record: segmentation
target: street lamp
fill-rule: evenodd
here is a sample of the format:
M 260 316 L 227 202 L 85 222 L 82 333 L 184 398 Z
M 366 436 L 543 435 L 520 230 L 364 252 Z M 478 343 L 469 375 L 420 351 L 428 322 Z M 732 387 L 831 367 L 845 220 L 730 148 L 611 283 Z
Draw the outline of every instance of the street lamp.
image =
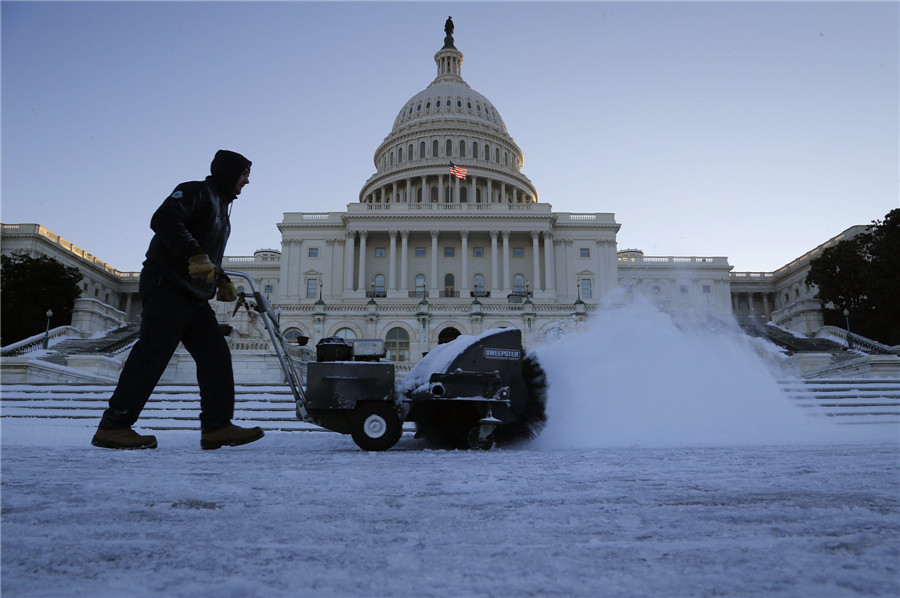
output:
M 49 334 L 50 320 L 53 315 L 52 309 L 48 309 L 46 313 L 47 322 L 45 331 L 45 335 L 43 341 L 43 349 L 46 350 L 48 349 L 49 341 Z
M 846 308 L 842 311 L 845 318 L 847 333 L 847 346 L 848 350 L 853 350 L 853 345 L 852 338 L 850 328 L 849 319 L 850 311 Z

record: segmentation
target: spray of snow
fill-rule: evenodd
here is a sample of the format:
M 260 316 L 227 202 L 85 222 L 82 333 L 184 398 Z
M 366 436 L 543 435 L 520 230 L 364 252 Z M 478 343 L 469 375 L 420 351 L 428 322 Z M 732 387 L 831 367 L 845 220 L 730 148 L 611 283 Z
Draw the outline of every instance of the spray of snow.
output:
M 807 442 L 829 438 L 835 440 L 835 425 L 801 412 L 779 388 L 775 377 L 739 330 L 719 327 L 685 325 L 646 302 L 636 300 L 626 305 L 611 306 L 598 311 L 580 330 L 534 350 L 548 376 L 548 424 L 534 446 L 545 448 L 589 448 L 609 446 L 671 446 L 746 445 Z

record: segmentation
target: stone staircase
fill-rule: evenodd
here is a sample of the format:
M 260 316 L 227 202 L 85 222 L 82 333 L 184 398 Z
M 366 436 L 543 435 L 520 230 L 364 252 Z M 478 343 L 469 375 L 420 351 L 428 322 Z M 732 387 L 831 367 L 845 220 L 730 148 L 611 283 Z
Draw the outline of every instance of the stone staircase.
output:
M 66 365 L 67 357 L 74 354 L 113 354 L 123 349 L 137 340 L 139 333 L 139 324 L 127 324 L 109 332 L 101 338 L 81 339 L 67 339 L 52 346 L 53 352 L 43 357 L 43 360 L 60 365 Z
M 94 427 L 99 421 L 114 387 L 110 385 L 14 384 L 0 386 L 0 419 L 27 418 L 57 418 L 84 420 L 86 426 Z M 243 426 L 259 426 L 268 431 L 299 431 L 322 430 L 318 427 L 299 421 L 296 417 L 293 396 L 288 385 L 237 385 L 234 423 Z M 198 386 L 170 386 L 160 385 L 154 392 L 141 415 L 138 426 L 144 430 L 199 430 L 199 397 Z
M 861 424 L 896 425 L 900 424 L 900 379 L 819 379 L 804 381 L 780 381 L 779 385 L 788 396 L 810 412 L 838 418 L 842 424 Z
M 822 415 L 837 418 L 841 424 L 864 425 L 895 425 L 900 432 L 900 379 L 835 379 L 808 381 L 783 381 L 779 383 L 784 392 L 812 415 Z M 86 427 L 96 426 L 113 390 L 113 385 L 50 384 L 7 384 L 0 386 L 0 419 L 47 418 L 83 420 Z M 296 417 L 294 399 L 288 385 L 245 385 L 236 385 L 235 423 L 244 426 L 259 426 L 268 431 L 322 431 L 319 427 L 299 421 Z M 139 427 L 146 430 L 199 430 L 199 393 L 196 385 L 159 385 L 140 416 Z M 405 424 L 404 428 L 413 429 L 412 424 Z

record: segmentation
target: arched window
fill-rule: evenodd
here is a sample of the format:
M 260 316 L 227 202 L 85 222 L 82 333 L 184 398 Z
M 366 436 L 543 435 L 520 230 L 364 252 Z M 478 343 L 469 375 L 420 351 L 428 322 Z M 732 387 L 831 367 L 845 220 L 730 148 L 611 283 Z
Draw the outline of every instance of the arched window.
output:
M 466 146 L 465 141 L 460 140 L 459 145 L 459 156 L 461 157 L 465 157 L 466 150 Z
M 455 276 L 451 273 L 447 273 L 444 278 L 444 289 L 443 296 L 448 297 L 455 297 Z
M 422 199 L 423 189 L 419 187 L 416 191 L 416 195 L 417 197 L 416 199 L 417 203 L 422 203 Z
M 518 293 L 525 293 L 525 280 L 523 274 L 516 274 L 514 277 L 514 291 Z
M 434 186 L 432 187 L 431 188 L 431 196 L 430 200 L 433 204 L 438 202 L 438 187 Z
M 374 279 L 374 297 L 386 297 L 385 286 L 385 278 L 383 274 L 377 274 Z
M 484 159 L 486 160 L 490 160 L 490 156 L 489 145 L 485 143 L 484 150 Z
M 426 145 L 424 141 L 423 140 L 420 144 L 419 155 L 419 159 L 424 159 L 426 155 Z
M 468 189 L 465 185 L 460 188 L 460 202 L 462 203 L 466 203 L 468 199 Z
M 473 278 L 474 294 L 475 297 L 482 297 L 486 296 L 484 289 L 484 276 L 481 274 L 475 274 Z
M 290 343 L 295 343 L 298 337 L 303 337 L 307 336 L 299 329 L 295 328 L 290 328 L 284 332 L 283 337 Z
M 414 147 L 411 143 L 408 146 L 407 156 L 407 160 L 411 160 L 410 161 L 414 159 Z
M 500 153 L 499 148 L 495 148 L 495 162 L 499 164 L 500 162 Z
M 434 140 L 432 146 L 432 157 L 438 157 L 438 155 L 439 145 L 437 140 Z
M 446 156 L 448 157 L 452 156 L 452 141 L 449 139 L 447 139 L 445 144 L 446 148 Z
M 392 152 L 390 152 L 390 156 L 389 165 L 392 166 L 393 166 L 394 162 L 394 153 Z
M 478 146 L 477 142 L 473 142 L 472 145 L 472 157 L 474 158 L 478 158 Z
M 399 148 L 398 149 L 398 163 L 402 163 L 403 161 L 403 148 L 401 147 Z
M 416 297 L 420 298 L 424 298 L 426 289 L 426 282 L 425 275 L 420 273 L 416 275 L 415 280 Z
M 456 339 L 461 334 L 459 330 L 453 327 L 449 327 L 444 329 L 439 333 L 438 340 L 438 345 L 450 342 Z
M 390 329 L 386 336 L 385 343 L 386 355 L 388 360 L 396 362 L 404 362 L 409 361 L 409 350 L 410 348 L 409 335 L 404 329 L 398 327 Z
M 347 327 L 343 327 L 336 331 L 333 336 L 343 338 L 350 341 L 357 339 L 356 333 L 352 329 Z

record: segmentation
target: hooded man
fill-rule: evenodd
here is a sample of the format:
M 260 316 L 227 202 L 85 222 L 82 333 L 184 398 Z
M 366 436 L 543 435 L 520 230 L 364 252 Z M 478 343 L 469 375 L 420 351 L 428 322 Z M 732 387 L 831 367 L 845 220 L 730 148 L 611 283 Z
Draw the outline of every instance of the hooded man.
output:
M 219 150 L 212 161 L 211 174 L 202 180 L 179 184 L 152 216 L 150 226 L 154 231 L 140 275 L 139 294 L 143 303 L 139 338 L 125 363 L 116 387 L 92 440 L 94 446 L 119 449 L 157 448 L 156 436 L 138 434 L 132 428 L 180 342 L 196 361 L 201 403 L 201 448 L 208 449 L 245 444 L 262 438 L 264 434 L 260 428 L 242 428 L 231 424 L 235 402 L 233 373 L 230 352 L 209 302 L 214 296 L 221 301 L 235 301 L 235 287 L 220 268 L 230 230 L 229 216 L 232 202 L 249 181 L 251 161 L 233 151 Z

